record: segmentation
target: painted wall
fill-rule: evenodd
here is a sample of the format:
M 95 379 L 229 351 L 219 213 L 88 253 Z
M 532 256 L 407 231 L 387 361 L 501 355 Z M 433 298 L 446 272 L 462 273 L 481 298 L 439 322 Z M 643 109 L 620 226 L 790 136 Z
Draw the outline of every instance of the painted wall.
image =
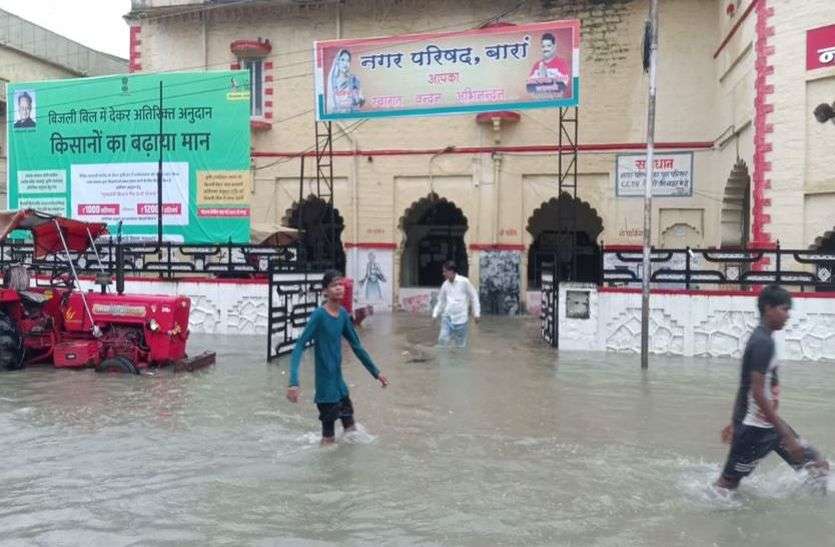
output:
M 376 310 L 390 311 L 392 309 L 394 289 L 393 276 L 393 251 L 389 249 L 373 249 L 359 248 L 346 251 L 348 275 L 354 279 L 354 300 L 355 306 L 362 306 L 371 305 Z
M 401 288 L 399 292 L 399 297 L 398 304 L 400 309 L 406 312 L 417 315 L 430 315 L 437 301 L 439 288 Z
M 519 252 L 509 251 L 487 251 L 480 253 L 480 263 L 479 268 L 480 274 L 479 295 L 482 314 L 509 315 L 516 315 L 520 313 L 520 270 L 521 258 Z
M 670 291 L 653 294 L 651 301 L 650 324 L 650 349 L 651 353 L 691 356 L 740 358 L 750 333 L 759 323 L 755 294 Z M 562 283 L 560 287 L 560 349 L 569 349 L 636 353 L 640 351 L 641 311 L 641 291 L 609 289 L 601 291 L 587 285 Z M 833 298 L 806 293 L 794 299 L 791 318 L 786 328 L 776 336 L 779 356 L 784 359 L 816 361 L 835 360 L 835 307 Z M 566 317 L 566 291 L 586 291 L 590 293 L 590 319 L 573 319 Z

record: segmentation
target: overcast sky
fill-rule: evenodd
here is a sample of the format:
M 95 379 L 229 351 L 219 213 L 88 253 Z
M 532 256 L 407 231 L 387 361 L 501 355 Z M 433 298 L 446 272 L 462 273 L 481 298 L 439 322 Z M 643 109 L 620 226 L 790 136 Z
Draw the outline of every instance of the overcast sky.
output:
M 130 12 L 131 0 L 0 0 L 0 8 L 54 32 L 91 48 L 127 59 L 129 50 L 129 29 L 122 16 Z

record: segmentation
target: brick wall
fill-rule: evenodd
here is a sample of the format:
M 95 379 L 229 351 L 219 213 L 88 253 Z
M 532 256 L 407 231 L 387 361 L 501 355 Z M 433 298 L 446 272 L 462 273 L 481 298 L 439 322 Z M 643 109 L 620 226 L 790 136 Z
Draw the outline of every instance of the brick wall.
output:
M 773 68 L 768 80 L 773 89 L 770 114 L 768 122 L 771 126 L 771 150 L 767 157 L 770 167 L 770 187 L 766 192 L 771 201 L 766 210 L 771 219 L 770 230 L 773 238 L 785 246 L 807 247 L 818 237 L 835 227 L 831 212 L 835 201 L 835 172 L 832 168 L 832 152 L 835 148 L 835 127 L 832 123 L 820 124 L 812 117 L 812 110 L 821 102 L 835 102 L 835 69 L 824 69 L 808 72 L 805 66 L 806 44 L 806 31 L 833 23 L 832 10 L 816 2 L 791 2 L 787 0 L 767 0 L 767 7 L 771 13 L 768 23 L 774 33 L 769 37 L 770 53 L 767 64 Z

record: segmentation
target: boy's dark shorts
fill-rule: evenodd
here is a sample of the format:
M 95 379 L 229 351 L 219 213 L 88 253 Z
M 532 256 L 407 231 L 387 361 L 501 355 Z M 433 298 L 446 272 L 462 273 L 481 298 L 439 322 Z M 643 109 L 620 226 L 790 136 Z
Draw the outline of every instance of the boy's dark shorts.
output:
M 335 434 L 335 422 L 340 419 L 343 426 L 346 430 L 354 425 L 353 415 L 354 411 L 352 403 L 348 395 L 338 402 L 334 403 L 317 403 L 317 407 L 319 411 L 319 419 L 322 423 L 323 437 L 333 437 Z
M 791 432 L 795 435 L 804 451 L 803 462 L 794 462 L 780 442 L 779 435 L 774 428 L 762 428 L 740 424 L 735 427 L 733 440 L 728 458 L 722 474 L 725 479 L 737 482 L 752 472 L 759 461 L 774 450 L 787 463 L 795 469 L 799 470 L 809 463 L 817 460 L 820 456 L 817 450 L 800 437 L 792 428 Z

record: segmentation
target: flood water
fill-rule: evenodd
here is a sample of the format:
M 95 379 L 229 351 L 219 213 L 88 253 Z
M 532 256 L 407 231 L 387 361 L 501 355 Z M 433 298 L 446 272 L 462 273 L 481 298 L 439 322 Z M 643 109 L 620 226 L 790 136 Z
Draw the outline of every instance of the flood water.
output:
M 218 364 L 203 372 L 126 377 L 37 367 L 0 376 L 0 545 L 497 545 L 831 545 L 835 540 L 835 491 L 823 498 L 804 490 L 803 480 L 772 454 L 731 500 L 713 499 L 706 488 L 715 478 L 727 452 L 717 435 L 729 418 L 739 372 L 736 361 L 655 357 L 644 375 L 635 355 L 555 352 L 539 341 L 536 320 L 492 317 L 473 327 L 469 352 L 429 350 L 437 333 L 429 318 L 378 315 L 360 333 L 392 385 L 382 391 L 346 348 L 346 374 L 361 431 L 342 439 L 334 448 L 320 448 L 318 415 L 312 400 L 312 351 L 302 367 L 302 402 L 295 406 L 284 399 L 288 359 L 267 365 L 264 338 L 193 336 L 191 350 L 217 349 Z M 825 453 L 835 455 L 835 364 L 790 363 L 781 368 L 781 414 Z

